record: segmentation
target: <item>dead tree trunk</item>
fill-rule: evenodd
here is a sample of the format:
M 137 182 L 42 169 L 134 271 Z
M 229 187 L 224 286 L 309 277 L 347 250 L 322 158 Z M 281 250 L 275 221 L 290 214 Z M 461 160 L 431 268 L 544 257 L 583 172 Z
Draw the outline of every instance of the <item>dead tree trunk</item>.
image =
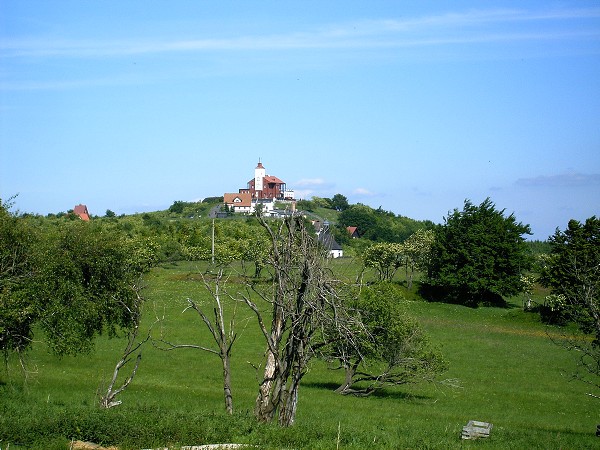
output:
M 259 326 L 267 344 L 264 369 L 260 376 L 259 389 L 254 413 L 259 421 L 270 422 L 276 417 L 281 426 L 294 425 L 300 382 L 307 370 L 309 362 L 325 338 L 322 330 L 343 325 L 345 315 L 339 314 L 337 292 L 326 268 L 326 253 L 312 234 L 307 231 L 302 218 L 298 217 L 285 218 L 275 230 L 259 216 L 259 221 L 270 237 L 271 250 L 265 269 L 271 272 L 274 281 L 269 291 L 262 290 L 255 284 L 249 285 L 243 299 L 257 316 Z M 272 317 L 270 328 L 266 326 L 260 309 L 252 299 L 255 295 L 272 306 Z
M 119 388 L 115 389 L 115 385 L 120 371 L 123 367 L 131 361 L 131 356 L 142 347 L 142 345 L 149 339 L 149 335 L 145 339 L 134 346 L 135 341 L 137 334 L 137 325 L 135 331 L 131 333 L 128 339 L 128 343 L 121 359 L 117 362 L 110 382 L 106 392 L 101 398 L 100 405 L 105 408 L 109 408 L 120 405 L 122 401 L 116 401 L 115 397 L 128 387 L 136 374 L 142 357 L 141 349 L 136 358 L 134 366 L 129 376 L 124 381 Z
M 191 309 L 195 310 L 200 316 L 210 332 L 217 346 L 217 350 L 199 345 L 191 344 L 174 344 L 162 339 L 157 342 L 166 346 L 157 345 L 163 350 L 172 350 L 182 348 L 194 348 L 218 355 L 222 362 L 224 402 L 226 410 L 229 414 L 233 414 L 233 399 L 231 385 L 231 370 L 230 366 L 231 352 L 234 343 L 237 337 L 234 331 L 235 313 L 230 323 L 229 332 L 226 331 L 223 305 L 221 299 L 221 291 L 220 287 L 223 283 L 223 270 L 220 268 L 215 282 L 214 291 L 203 276 L 203 280 L 206 288 L 212 296 L 215 303 L 213 310 L 214 316 L 214 323 L 192 299 L 188 298 L 188 306 L 184 311 Z
M 105 394 L 100 398 L 100 406 L 106 408 L 110 408 L 121 404 L 121 401 L 115 400 L 116 396 L 126 389 L 133 379 L 137 372 L 142 356 L 141 349 L 144 343 L 149 340 L 150 334 L 143 340 L 136 344 L 141 317 L 141 307 L 143 300 L 139 293 L 139 287 L 133 286 L 137 297 L 131 308 L 124 305 L 133 319 L 133 327 L 128 334 L 128 342 L 121 358 L 115 366 L 112 377 Z M 114 389 L 117 381 L 120 370 L 131 361 L 131 356 L 138 351 L 133 369 L 129 375 L 118 388 Z
M 233 400 L 231 386 L 231 379 L 230 360 L 229 353 L 227 358 L 221 358 L 223 367 L 223 383 L 225 406 L 226 410 L 228 414 L 233 414 Z

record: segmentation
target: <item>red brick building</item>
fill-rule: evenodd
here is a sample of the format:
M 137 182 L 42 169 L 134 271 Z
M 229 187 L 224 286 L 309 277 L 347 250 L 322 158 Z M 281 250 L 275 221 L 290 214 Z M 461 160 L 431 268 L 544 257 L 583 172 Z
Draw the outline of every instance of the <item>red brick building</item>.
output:
M 260 161 L 255 169 L 255 177 L 247 183 L 247 188 L 238 190 L 241 193 L 250 193 L 253 199 L 267 199 L 282 200 L 285 198 L 286 188 L 286 183 L 277 177 L 276 176 L 266 175 L 266 170 Z
M 232 211 L 245 213 L 254 212 L 256 205 L 260 203 L 264 212 L 269 212 L 273 210 L 275 201 L 281 201 L 286 200 L 295 205 L 294 192 L 286 190 L 286 183 L 277 177 L 266 174 L 266 169 L 259 160 L 255 170 L 254 178 L 248 181 L 246 188 L 240 188 L 237 194 L 224 193 L 224 202 Z

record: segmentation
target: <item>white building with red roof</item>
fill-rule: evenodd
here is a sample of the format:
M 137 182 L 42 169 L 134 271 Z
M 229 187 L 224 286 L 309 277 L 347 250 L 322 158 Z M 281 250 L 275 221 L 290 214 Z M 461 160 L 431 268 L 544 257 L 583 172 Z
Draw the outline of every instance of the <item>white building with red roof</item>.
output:
M 260 203 L 263 207 L 263 212 L 269 212 L 273 210 L 275 201 L 288 201 L 295 202 L 293 191 L 287 190 L 285 182 L 275 176 L 266 174 L 266 170 L 261 161 L 259 161 L 254 171 L 254 177 L 248 181 L 246 188 L 241 188 L 237 194 L 224 193 L 224 202 L 232 211 L 236 212 L 249 213 L 254 212 L 256 205 Z M 250 200 L 250 207 L 248 207 L 248 197 Z

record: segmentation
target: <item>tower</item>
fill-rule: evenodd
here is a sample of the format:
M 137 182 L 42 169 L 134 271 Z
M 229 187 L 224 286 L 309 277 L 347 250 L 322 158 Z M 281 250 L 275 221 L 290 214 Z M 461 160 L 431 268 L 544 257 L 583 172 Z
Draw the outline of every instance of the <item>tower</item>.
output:
M 266 175 L 266 171 L 259 159 L 259 161 L 257 166 L 255 169 L 254 186 L 256 193 L 256 197 L 260 199 L 263 189 L 263 179 Z M 258 193 L 260 190 L 261 194 Z

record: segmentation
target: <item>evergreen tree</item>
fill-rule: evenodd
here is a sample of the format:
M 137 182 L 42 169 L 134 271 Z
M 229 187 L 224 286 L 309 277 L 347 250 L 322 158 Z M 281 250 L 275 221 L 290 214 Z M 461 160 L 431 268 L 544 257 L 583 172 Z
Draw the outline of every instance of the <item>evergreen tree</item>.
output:
M 498 211 L 492 201 L 488 198 L 478 206 L 466 200 L 462 211 L 455 210 L 445 219 L 445 223 L 436 228 L 425 288 L 425 294 L 437 298 L 441 297 L 454 302 L 474 306 L 480 303 L 491 304 L 504 304 L 502 297 L 515 295 L 523 290 L 521 273 L 530 267 L 531 260 L 523 235 L 531 234 L 529 225 L 524 225 L 516 220 L 514 214 L 504 217 L 504 210 Z
M 564 299 L 564 304 L 562 308 L 568 319 L 574 321 L 584 332 L 593 332 L 596 336 L 596 341 L 600 345 L 600 220 L 594 216 L 586 220 L 583 224 L 575 220 L 569 221 L 567 229 L 563 232 L 558 229 L 549 241 L 552 247 L 551 252 L 542 271 L 541 281 L 547 287 L 551 288 L 554 294 Z

